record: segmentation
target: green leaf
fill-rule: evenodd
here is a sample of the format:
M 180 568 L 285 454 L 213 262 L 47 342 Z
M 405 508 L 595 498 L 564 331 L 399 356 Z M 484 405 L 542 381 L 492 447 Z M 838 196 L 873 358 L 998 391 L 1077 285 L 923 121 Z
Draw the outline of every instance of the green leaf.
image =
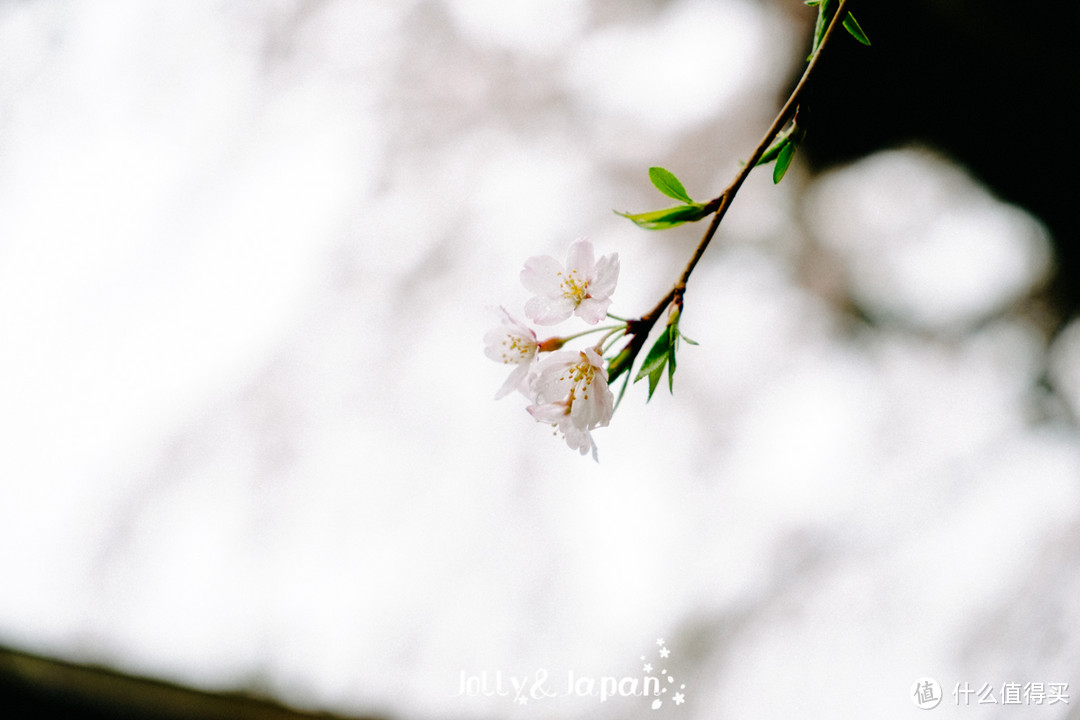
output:
M 680 305 L 673 305 L 670 310 L 667 324 L 647 354 L 634 378 L 634 384 L 647 377 L 649 381 L 648 402 L 654 393 L 666 366 L 667 370 L 669 390 L 673 393 L 673 381 L 676 368 L 676 351 L 680 340 L 685 340 L 691 344 L 698 345 L 695 341 L 685 337 L 678 328 L 681 311 Z M 620 373 L 624 371 L 625 361 L 620 362 L 624 356 L 629 354 L 630 349 L 628 345 L 609 365 L 609 383 Z M 611 373 L 617 363 L 620 363 L 618 373 Z M 626 382 L 619 395 L 620 401 L 625 390 Z
M 647 400 L 651 399 L 671 352 L 670 335 L 666 328 L 647 354 L 635 378 L 635 383 L 648 376 L 649 381 L 649 391 Z
M 676 367 L 676 350 L 679 333 L 677 327 L 677 321 L 667 326 L 666 332 L 669 336 L 669 341 L 670 351 L 668 355 L 669 361 L 668 368 L 669 392 L 673 393 L 673 378 Z
M 773 177 L 774 184 L 778 184 L 787 172 L 795 153 L 797 145 L 795 142 L 788 141 L 779 152 L 774 168 Z
M 649 374 L 649 392 L 647 402 L 649 401 L 657 386 L 660 378 L 663 373 L 663 364 L 655 369 L 652 373 Z M 668 356 L 664 356 L 666 361 Z
M 702 204 L 695 203 L 677 207 L 637 214 L 625 213 L 614 211 L 618 214 L 629 219 L 642 228 L 653 230 L 665 229 L 683 224 L 687 222 L 696 222 L 712 213 Z
M 844 28 L 857 40 L 861 43 L 868 46 L 870 45 L 870 41 L 852 14 L 849 12 L 843 21 Z
M 634 354 L 628 345 L 616 356 L 609 361 L 608 366 L 608 383 L 611 384 L 623 373 L 631 369 L 634 358 Z
M 651 181 L 660 192 L 669 197 L 688 204 L 694 203 L 677 177 L 669 171 L 661 167 L 650 167 L 648 171 L 649 177 Z
M 828 25 L 826 21 L 829 0 L 824 0 L 817 4 L 818 10 L 813 36 L 811 51 L 809 55 L 806 59 L 809 62 L 818 50 Z
M 636 383 L 658 369 L 662 370 L 665 363 L 670 344 L 669 345 L 670 338 L 666 330 L 657 340 L 647 354 L 634 380 Z
M 818 5 L 818 19 L 814 22 L 813 29 L 813 42 L 810 43 L 810 53 L 807 57 L 807 63 L 809 63 L 821 44 L 821 40 L 825 37 L 825 4 Z
M 761 157 L 756 164 L 756 166 L 764 165 L 776 159 L 781 151 L 788 143 L 788 141 L 796 127 L 793 123 L 789 127 L 777 134 L 776 138 L 772 144 Z

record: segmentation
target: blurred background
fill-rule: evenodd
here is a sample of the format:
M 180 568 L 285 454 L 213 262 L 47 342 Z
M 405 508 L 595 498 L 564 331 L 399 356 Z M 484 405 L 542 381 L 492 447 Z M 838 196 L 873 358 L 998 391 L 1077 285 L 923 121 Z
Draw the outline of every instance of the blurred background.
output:
M 807 142 L 780 186 L 766 169 L 751 175 L 689 285 L 681 329 L 701 345 L 682 347 L 674 396 L 632 386 L 609 427 L 595 432 L 600 463 L 579 456 L 525 413 L 523 397 L 492 400 L 506 373 L 482 353 L 499 304 L 518 315 L 527 296 L 517 277 L 527 256 L 558 256 L 580 235 L 622 260 L 612 313 L 632 318 L 649 310 L 678 277 L 705 227 L 646 232 L 612 213 L 666 207 L 645 174 L 651 164 L 670 168 L 699 200 L 717 196 L 748 157 L 802 70 L 815 11 L 791 0 L 275 0 L 266 2 L 0 1 L 0 647 L 0 702 L 67 696 L 121 712 L 158 681 L 216 698 L 254 696 L 303 712 L 374 718 L 919 717 L 917 680 L 939 683 L 939 716 L 1073 718 L 1080 703 L 1080 344 L 1077 237 L 1065 100 L 1077 86 L 1076 5 L 1035 14 L 1000 0 L 861 4 L 856 14 L 873 47 L 838 37 L 806 102 Z M 660 698 L 591 696 L 569 678 L 659 678 Z M 511 683 L 545 677 L 552 696 L 519 695 Z M 126 691 L 95 693 L 101 678 L 129 678 Z M 58 678 L 98 667 L 78 688 Z M 167 715 L 171 699 L 140 706 Z

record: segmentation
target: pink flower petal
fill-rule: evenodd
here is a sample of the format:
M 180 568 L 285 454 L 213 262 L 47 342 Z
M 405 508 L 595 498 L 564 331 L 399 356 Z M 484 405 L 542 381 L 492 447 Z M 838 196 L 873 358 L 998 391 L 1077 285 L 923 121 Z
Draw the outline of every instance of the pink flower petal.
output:
M 609 298 L 613 293 L 617 284 L 620 268 L 618 255 L 613 253 L 605 255 L 597 262 L 594 274 L 589 286 L 590 294 L 596 298 Z
M 541 296 L 553 297 L 562 294 L 561 288 L 563 267 L 557 260 L 549 256 L 535 256 L 527 260 L 520 274 L 520 281 L 527 290 Z
M 570 317 L 574 312 L 575 308 L 573 302 L 564 297 L 554 298 L 539 295 L 529 299 L 526 303 L 524 310 L 527 317 L 534 322 L 540 325 L 553 325 Z
M 568 274 L 576 270 L 581 277 L 588 278 L 592 276 L 594 265 L 594 254 L 592 242 L 586 238 L 582 238 L 573 242 L 570 247 L 567 254 L 566 270 Z
M 530 365 L 526 363 L 521 363 L 516 366 L 504 383 L 495 394 L 495 399 L 500 399 L 516 390 L 526 392 L 525 381 L 530 369 Z
M 587 323 L 592 324 L 598 323 L 606 317 L 608 308 L 611 303 L 611 298 L 601 300 L 589 298 L 582 301 L 573 312 Z

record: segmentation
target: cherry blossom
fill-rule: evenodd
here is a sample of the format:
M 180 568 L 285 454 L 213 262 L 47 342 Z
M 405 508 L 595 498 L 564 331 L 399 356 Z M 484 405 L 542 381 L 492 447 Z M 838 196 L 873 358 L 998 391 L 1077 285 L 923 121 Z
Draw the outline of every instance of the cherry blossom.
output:
M 538 421 L 550 424 L 556 428 L 556 433 L 561 433 L 571 449 L 578 450 L 583 456 L 591 451 L 593 458 L 597 460 L 597 449 L 590 432 L 575 426 L 571 416 L 569 399 L 538 405 L 529 406 L 527 410 Z
M 602 358 L 595 348 L 588 348 L 579 352 L 567 351 L 554 352 L 540 363 L 530 386 L 537 403 L 527 409 L 538 421 L 552 423 L 563 435 L 568 445 L 584 454 L 592 450 L 595 458 L 595 447 L 589 431 L 609 424 L 614 408 L 614 395 L 608 387 Z
M 535 256 L 526 261 L 520 277 L 525 288 L 536 294 L 525 304 L 525 315 L 539 325 L 551 325 L 562 321 L 575 314 L 587 323 L 594 324 L 605 318 L 618 279 L 619 262 L 617 253 L 605 255 L 595 262 L 592 242 L 585 238 L 573 242 L 568 251 L 565 266 L 552 256 Z
M 515 366 L 507 379 L 497 392 L 495 398 L 501 398 L 518 389 L 528 395 L 528 376 L 538 349 L 538 344 L 535 332 L 527 326 L 510 315 L 504 308 L 500 307 L 503 318 L 502 324 L 485 335 L 485 354 L 494 361 Z

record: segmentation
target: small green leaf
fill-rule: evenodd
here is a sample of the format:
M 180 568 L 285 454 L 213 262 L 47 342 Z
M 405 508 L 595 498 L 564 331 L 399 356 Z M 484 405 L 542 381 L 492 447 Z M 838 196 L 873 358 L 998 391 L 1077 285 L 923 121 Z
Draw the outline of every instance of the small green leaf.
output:
M 755 167 L 769 163 L 776 159 L 780 150 L 786 143 L 786 138 L 778 140 L 766 150 L 756 164 Z
M 653 230 L 665 229 L 683 224 L 687 222 L 697 222 L 711 213 L 704 204 L 694 204 L 637 214 L 615 212 L 620 215 L 629 219 L 642 228 Z
M 677 177 L 669 171 L 661 167 L 650 167 L 648 171 L 649 177 L 651 181 L 660 192 L 669 197 L 688 204 L 694 203 Z
M 870 45 L 870 41 L 852 14 L 849 12 L 843 21 L 844 28 L 857 40 L 861 43 L 868 46 Z
M 824 37 L 828 25 L 826 18 L 829 0 L 822 0 L 817 6 L 818 10 L 813 37 L 811 51 L 809 55 L 806 59 L 808 61 L 815 55 Z
M 649 391 L 647 400 L 651 399 L 671 352 L 670 335 L 666 328 L 649 351 L 635 378 L 635 383 L 648 376 L 649 381 Z
M 631 369 L 634 357 L 631 347 L 627 346 L 617 355 L 608 362 L 608 383 L 611 384 L 623 373 Z
M 670 338 L 668 334 L 665 330 L 650 349 L 645 358 L 634 380 L 636 383 L 658 369 L 662 370 L 666 360 L 670 345 Z
M 788 169 L 794 156 L 797 144 L 789 141 L 784 146 L 779 153 L 774 167 L 773 178 L 774 184 L 778 184 L 782 180 Z
M 669 390 L 673 395 L 673 378 L 676 367 L 676 348 L 679 335 L 676 322 L 668 325 L 666 331 L 669 337 L 669 342 L 670 350 L 668 356 L 668 370 Z
M 777 134 L 776 138 L 772 144 L 761 157 L 756 164 L 756 166 L 764 165 L 776 159 L 781 151 L 787 144 L 790 137 L 796 126 L 792 123 L 789 127 Z
M 647 401 L 648 402 L 653 394 L 663 373 L 663 364 L 654 370 L 653 372 L 649 374 L 649 391 Z M 668 356 L 665 356 L 665 361 Z

